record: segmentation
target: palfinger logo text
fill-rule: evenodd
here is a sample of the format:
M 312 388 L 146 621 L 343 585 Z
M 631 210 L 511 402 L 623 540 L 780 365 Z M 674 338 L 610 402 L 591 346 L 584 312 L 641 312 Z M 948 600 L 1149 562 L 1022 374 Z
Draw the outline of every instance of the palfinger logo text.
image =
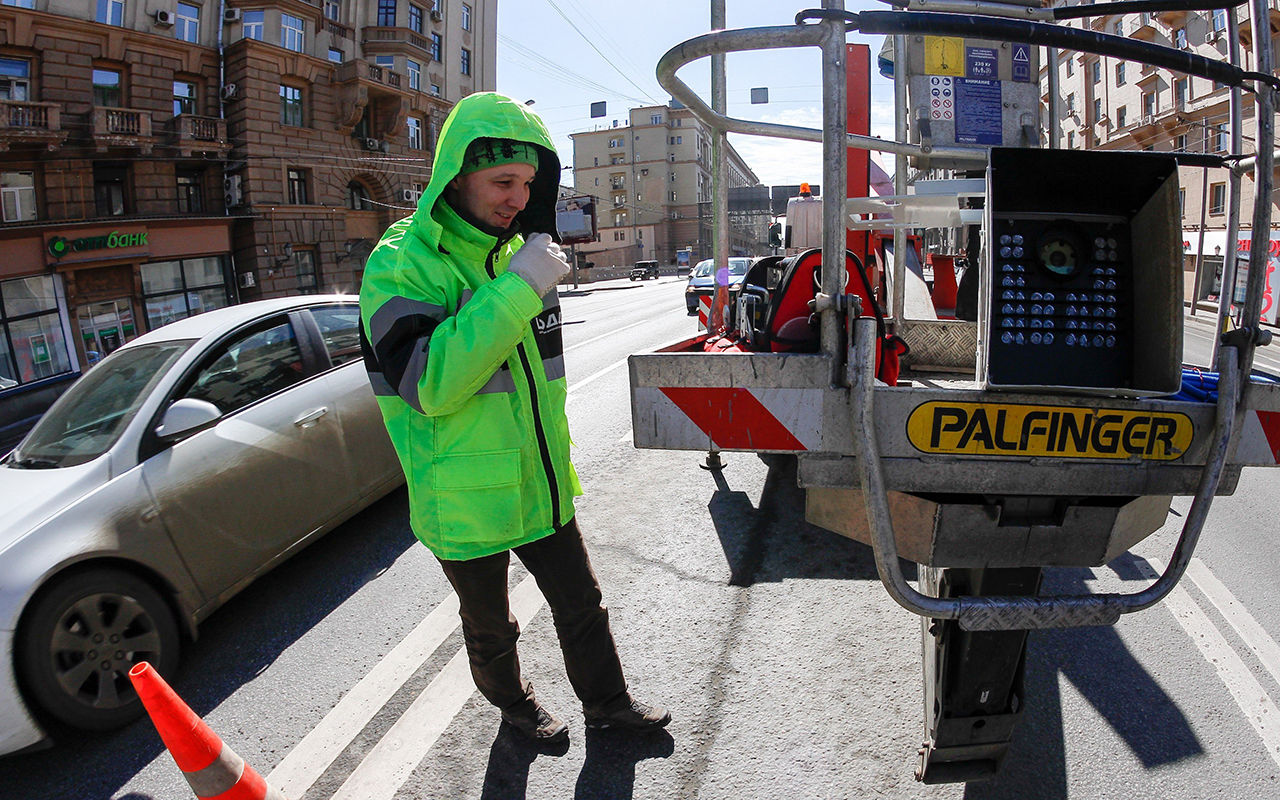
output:
M 1194 427 L 1190 418 L 1183 414 L 1126 410 L 1008 404 L 957 403 L 935 401 L 922 404 L 913 410 L 907 420 L 908 438 L 914 447 L 924 452 L 949 454 L 1043 456 L 1107 459 L 1172 460 L 1183 456 L 1193 437 Z

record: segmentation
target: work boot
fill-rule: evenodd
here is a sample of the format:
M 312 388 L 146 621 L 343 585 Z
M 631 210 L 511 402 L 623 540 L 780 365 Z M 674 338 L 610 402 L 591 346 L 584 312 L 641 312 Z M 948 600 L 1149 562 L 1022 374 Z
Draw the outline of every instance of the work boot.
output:
M 616 700 L 596 710 L 585 711 L 585 721 L 586 727 L 595 729 L 618 728 L 634 731 L 648 731 L 665 727 L 671 720 L 670 713 L 663 707 L 649 705 L 635 699 L 629 693 L 625 693 Z
M 526 738 L 541 744 L 559 743 L 568 739 L 568 726 L 548 711 L 535 700 L 531 705 L 522 703 L 520 710 L 502 710 L 502 717 L 504 721 Z

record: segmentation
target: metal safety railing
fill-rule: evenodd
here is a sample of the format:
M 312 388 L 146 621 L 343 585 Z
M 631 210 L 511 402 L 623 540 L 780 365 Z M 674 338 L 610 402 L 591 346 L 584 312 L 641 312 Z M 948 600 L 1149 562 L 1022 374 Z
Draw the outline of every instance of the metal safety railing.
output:
M 1126 594 L 1107 593 L 1042 597 L 997 596 L 940 598 L 926 596 L 910 586 L 901 570 L 875 431 L 875 321 L 847 312 L 843 331 L 839 319 L 841 304 L 829 301 L 841 293 L 846 200 L 833 187 L 844 186 L 848 147 L 891 153 L 898 157 L 896 193 L 905 194 L 905 159 L 912 156 L 934 156 L 983 164 L 984 151 L 907 144 L 904 39 L 907 34 L 971 37 L 1016 42 L 1132 60 L 1211 80 L 1231 87 L 1232 154 L 1239 158 L 1241 90 L 1253 93 L 1257 103 L 1256 154 L 1247 162 L 1257 177 L 1252 230 L 1268 232 L 1274 160 L 1274 93 L 1280 85 L 1272 70 L 1268 0 L 1249 0 L 1257 34 L 1253 40 L 1255 71 L 1241 70 L 1236 52 L 1238 37 L 1231 35 L 1229 64 L 1181 50 L 1086 29 L 1061 27 L 1039 21 L 1125 13 L 1232 8 L 1243 3 L 1190 0 L 1145 0 L 1043 9 L 1020 4 L 958 0 L 896 0 L 891 4 L 919 10 L 847 12 L 843 0 L 823 0 L 822 8 L 799 12 L 795 25 L 716 31 L 690 39 L 669 50 L 658 62 L 657 80 L 671 95 L 716 132 L 717 143 L 727 132 L 823 142 L 823 182 L 830 188 L 823 198 L 823 249 L 820 347 L 831 363 L 831 386 L 847 386 L 851 394 L 855 453 L 879 576 L 892 597 L 903 607 L 921 616 L 958 620 L 963 628 L 992 630 L 1112 624 L 1122 615 L 1150 607 L 1165 597 L 1182 577 L 1196 546 L 1245 409 L 1242 400 L 1256 345 L 1268 339 L 1256 329 L 1265 283 L 1266 247 L 1252 246 L 1242 332 L 1214 354 L 1220 377 L 1211 449 L 1172 558 L 1163 574 L 1143 591 Z M 713 86 L 723 86 L 724 53 L 815 46 L 822 50 L 824 112 L 822 130 L 737 119 L 726 115 L 720 91 L 713 109 L 675 75 L 679 68 L 697 59 L 713 56 Z M 849 31 L 894 36 L 896 134 L 893 142 L 846 132 L 845 36 Z M 1238 229 L 1240 168 L 1233 171 L 1231 231 Z M 723 26 L 723 0 L 713 0 L 713 23 Z M 715 260 L 723 264 L 728 249 L 717 235 Z M 1236 266 L 1228 261 L 1221 303 L 1230 306 L 1226 277 Z M 724 174 L 723 149 L 712 166 L 718 177 Z M 897 229 L 895 253 L 902 253 L 901 229 Z

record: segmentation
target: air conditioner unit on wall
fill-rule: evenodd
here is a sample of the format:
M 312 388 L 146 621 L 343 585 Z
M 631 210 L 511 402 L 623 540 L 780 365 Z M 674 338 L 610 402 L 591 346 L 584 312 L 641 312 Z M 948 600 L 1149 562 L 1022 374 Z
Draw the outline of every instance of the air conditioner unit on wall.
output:
M 438 22 L 442 21 L 442 13 L 438 10 L 434 9 L 430 11 L 430 17 L 434 22 Z
M 229 8 L 223 10 L 223 23 L 228 24 L 241 21 L 243 13 L 241 9 L 237 8 Z
M 253 272 L 244 272 L 239 274 L 239 286 L 242 288 L 253 288 L 256 284 L 255 276 Z
M 153 15 L 156 25 L 163 26 L 172 26 L 174 23 L 174 13 L 170 11 L 162 9 L 160 9 L 153 12 Z
M 1217 41 L 1220 35 L 1218 32 L 1210 31 L 1205 34 L 1204 41 L 1207 44 L 1211 44 Z
M 222 98 L 225 100 L 230 100 L 235 98 L 238 94 L 238 86 L 234 83 L 226 83 L 222 89 Z
M 382 150 L 382 144 L 381 140 L 374 138 L 365 138 L 363 141 L 364 146 L 367 150 L 374 151 Z
M 224 177 L 224 199 L 225 205 L 229 208 L 243 205 L 242 178 L 240 175 L 228 175 Z
M 401 196 L 403 201 L 408 202 L 416 202 L 419 198 L 418 192 L 412 189 L 404 189 Z

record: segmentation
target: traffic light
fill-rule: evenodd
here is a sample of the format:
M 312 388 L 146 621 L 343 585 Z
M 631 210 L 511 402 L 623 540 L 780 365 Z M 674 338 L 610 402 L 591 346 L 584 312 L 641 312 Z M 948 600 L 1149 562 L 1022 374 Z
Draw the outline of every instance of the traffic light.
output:
M 775 222 L 770 225 L 768 235 L 768 240 L 771 247 L 778 248 L 782 246 L 782 227 L 780 222 Z

